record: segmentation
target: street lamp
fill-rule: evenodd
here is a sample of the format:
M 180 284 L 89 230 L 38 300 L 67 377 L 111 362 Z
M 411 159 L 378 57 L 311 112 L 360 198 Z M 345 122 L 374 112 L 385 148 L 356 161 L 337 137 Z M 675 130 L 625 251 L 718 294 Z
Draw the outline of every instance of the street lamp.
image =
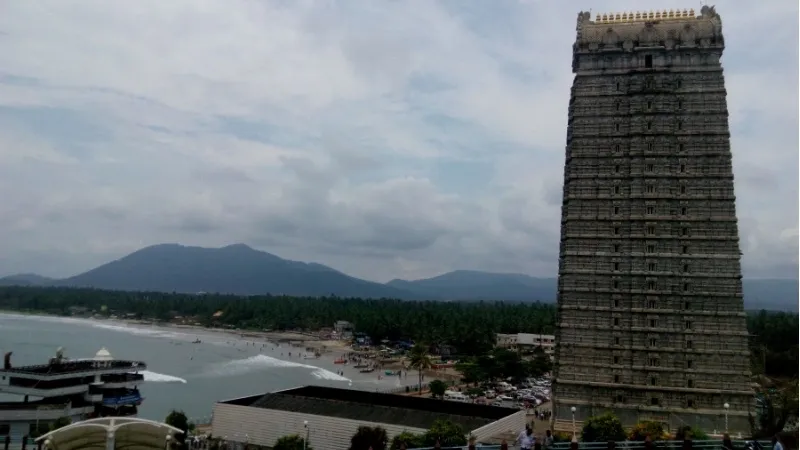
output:
M 576 407 L 572 406 L 574 407 L 571 407 L 572 421 L 572 428 L 573 442 L 577 441 L 576 440 L 576 424 L 575 419 Z
M 303 423 L 305 430 L 305 437 L 303 443 L 303 450 L 307 450 L 308 443 L 309 437 L 309 426 L 308 428 L 309 422 L 305 419 Z
M 725 402 L 723 406 L 725 411 L 725 432 L 726 434 L 729 432 L 728 421 L 728 411 L 730 406 L 729 403 Z

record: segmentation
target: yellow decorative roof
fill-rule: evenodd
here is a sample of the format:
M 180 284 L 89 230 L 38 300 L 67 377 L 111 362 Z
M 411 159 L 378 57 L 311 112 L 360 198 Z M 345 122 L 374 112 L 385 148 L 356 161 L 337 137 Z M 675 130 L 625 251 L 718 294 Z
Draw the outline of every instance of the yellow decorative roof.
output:
M 642 12 L 627 12 L 619 13 L 597 14 L 594 23 L 599 24 L 607 24 L 631 22 L 661 21 L 668 20 L 684 20 L 696 17 L 694 9 L 670 10 Z

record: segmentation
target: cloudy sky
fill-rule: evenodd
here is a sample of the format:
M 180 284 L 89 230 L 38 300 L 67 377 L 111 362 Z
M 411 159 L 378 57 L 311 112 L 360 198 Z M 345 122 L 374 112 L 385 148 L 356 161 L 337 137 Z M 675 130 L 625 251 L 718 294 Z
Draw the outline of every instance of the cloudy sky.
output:
M 26 271 L 59 277 L 78 273 L 147 245 L 170 242 L 211 247 L 242 242 L 287 258 L 325 263 L 356 276 L 374 280 L 426 277 L 460 268 L 555 276 L 567 111 L 576 13 L 598 2 L 423 0 L 133 0 L 6 0 L 0 7 L 0 275 Z M 725 61 L 745 277 L 785 277 L 798 275 L 798 1 L 720 1 L 727 47 Z M 701 6 L 637 0 L 603 2 L 604 11 Z

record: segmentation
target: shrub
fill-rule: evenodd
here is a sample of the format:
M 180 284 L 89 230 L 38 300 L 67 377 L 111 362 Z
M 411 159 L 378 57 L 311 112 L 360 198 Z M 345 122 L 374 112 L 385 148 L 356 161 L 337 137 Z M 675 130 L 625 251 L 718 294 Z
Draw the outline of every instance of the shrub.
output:
M 272 446 L 273 450 L 303 450 L 305 441 L 303 438 L 296 434 L 292 435 L 284 436 L 278 439 L 273 447 Z M 306 450 L 313 450 L 310 446 L 306 446 Z
M 351 440 L 350 450 L 385 450 L 388 443 L 388 438 L 386 430 L 383 428 L 378 426 L 374 427 L 364 426 L 360 426 L 352 437 Z
M 677 440 L 682 440 L 686 438 L 697 440 L 708 440 L 709 438 L 708 434 L 700 428 L 686 425 L 679 428 L 676 433 L 675 438 Z
M 561 431 L 556 431 L 552 433 L 554 443 L 557 442 L 570 442 L 572 437 L 573 436 L 569 433 Z
M 619 419 L 611 413 L 606 413 L 598 416 L 590 417 L 584 424 L 581 435 L 582 442 L 595 442 L 622 441 L 626 439 L 626 433 Z
M 424 436 L 405 431 L 397 435 L 392 439 L 390 449 L 393 450 L 398 450 L 404 445 L 406 449 L 413 448 L 417 448 L 424 447 Z
M 644 441 L 649 436 L 651 440 L 662 440 L 666 437 L 663 426 L 661 423 L 653 421 L 643 421 L 634 426 L 628 436 L 628 439 L 632 441 Z

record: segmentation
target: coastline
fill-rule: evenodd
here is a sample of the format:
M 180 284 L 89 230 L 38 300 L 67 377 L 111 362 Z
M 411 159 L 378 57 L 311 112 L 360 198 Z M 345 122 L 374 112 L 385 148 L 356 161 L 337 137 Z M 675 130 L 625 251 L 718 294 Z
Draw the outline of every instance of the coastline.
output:
M 67 316 L 42 312 L 7 310 L 0 310 L 0 315 L 14 315 L 21 316 L 63 319 L 89 324 L 102 324 L 150 330 L 160 330 L 184 334 L 188 337 L 194 333 L 200 341 L 202 335 L 221 336 L 231 337 L 234 341 L 253 343 L 257 342 L 274 344 L 276 348 L 286 345 L 297 348 L 302 352 L 311 347 L 321 355 L 317 358 L 302 359 L 303 363 L 327 370 L 350 367 L 334 365 L 334 360 L 354 351 L 348 342 L 339 340 L 323 340 L 308 334 L 289 331 L 263 331 L 207 327 L 199 325 L 181 324 L 134 319 L 118 318 L 102 318 Z M 423 386 L 435 379 L 458 382 L 462 376 L 455 369 L 429 370 L 423 372 L 424 379 Z M 381 375 L 383 370 L 398 370 L 404 368 L 404 359 L 384 364 L 381 371 L 375 373 L 385 379 L 391 379 L 391 376 Z M 418 385 L 418 371 L 408 370 L 408 376 L 402 378 L 401 387 Z M 294 357 L 284 357 L 281 352 L 281 361 L 298 362 Z M 343 376 L 347 377 L 354 374 L 344 373 Z M 391 391 L 395 389 L 388 387 L 384 390 Z

